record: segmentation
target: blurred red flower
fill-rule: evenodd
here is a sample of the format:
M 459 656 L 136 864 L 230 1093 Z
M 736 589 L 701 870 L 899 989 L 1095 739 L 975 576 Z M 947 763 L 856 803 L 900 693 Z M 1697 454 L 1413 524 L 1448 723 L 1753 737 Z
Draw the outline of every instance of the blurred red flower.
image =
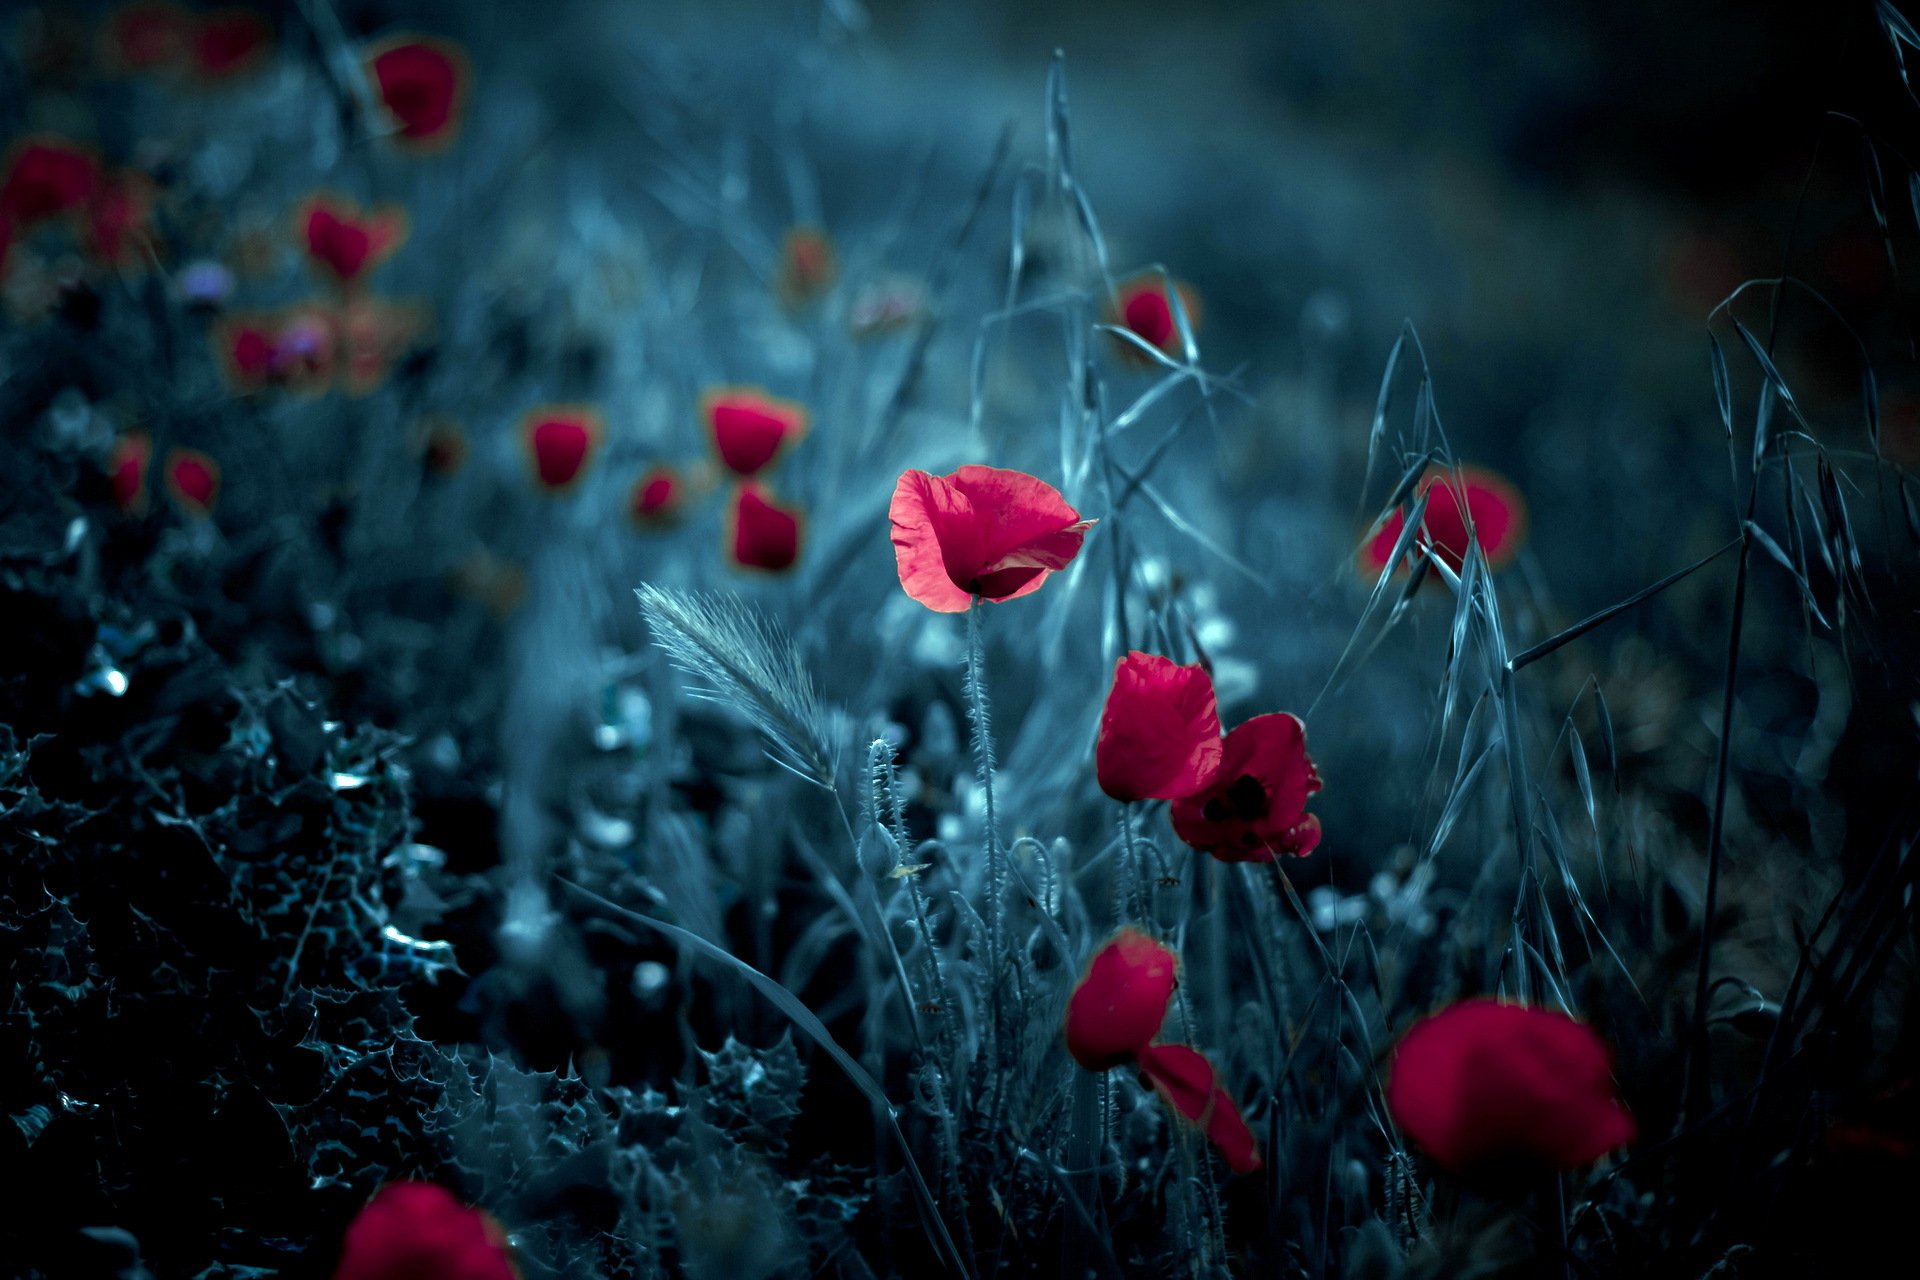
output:
M 789 305 L 799 305 L 817 298 L 829 289 L 837 277 L 837 259 L 831 242 L 823 231 L 814 227 L 803 226 L 790 229 L 783 238 L 776 288 L 782 300 Z
M 1110 322 L 1123 327 L 1153 347 L 1169 355 L 1180 354 L 1182 345 L 1166 281 L 1159 273 L 1149 273 L 1121 283 L 1117 288 Z M 1174 281 L 1172 287 L 1187 315 L 1189 325 L 1197 332 L 1200 322 L 1200 303 L 1197 293 L 1184 282 Z M 1122 339 L 1115 338 L 1122 354 L 1134 361 L 1145 363 L 1147 358 L 1136 347 Z
M 1138 1065 L 1142 1075 L 1183 1117 L 1199 1126 L 1237 1174 L 1259 1169 L 1262 1163 L 1249 1127 L 1230 1094 L 1219 1084 L 1217 1072 L 1210 1060 L 1191 1047 L 1167 1044 L 1146 1046 L 1138 1053 Z
M 84 209 L 94 197 L 100 185 L 100 164 L 90 152 L 61 138 L 31 138 L 14 146 L 0 182 L 0 215 L 22 231 L 47 218 Z
M 1593 1030 L 1561 1012 L 1478 998 L 1463 1001 L 1413 1024 L 1396 1047 L 1385 1097 L 1396 1124 L 1441 1166 L 1455 1172 L 1500 1165 L 1564 1170 L 1582 1167 L 1636 1138 L 1636 1124 L 1614 1090 L 1611 1050 Z
M 401 35 L 382 42 L 370 49 L 365 65 L 382 105 L 395 122 L 397 136 L 410 143 L 426 146 L 442 144 L 451 140 L 458 127 L 458 118 L 469 78 L 465 56 L 454 43 L 419 35 Z
M 165 479 L 169 493 L 176 505 L 189 515 L 202 516 L 209 514 L 215 505 L 220 485 L 220 468 L 209 455 L 193 449 L 176 448 L 169 451 L 165 464 Z
M 85 234 L 86 249 L 96 261 L 111 266 L 137 265 L 144 249 L 150 245 L 149 221 L 153 199 L 152 185 L 145 175 L 129 170 L 109 175 L 102 181 L 87 208 Z
M 1078 1063 L 1089 1070 L 1102 1071 L 1120 1065 L 1139 1053 L 1157 1035 L 1165 1017 L 1167 1003 L 1177 983 L 1177 963 L 1174 953 L 1136 928 L 1124 927 L 1096 953 L 1070 997 L 1065 1024 L 1065 1037 L 1069 1051 Z
M 145 509 L 147 502 L 146 478 L 152 451 L 151 439 L 143 432 L 128 432 L 116 440 L 109 454 L 106 468 L 116 504 L 125 511 L 138 513 Z
M 215 343 L 224 370 L 235 389 L 242 391 L 257 390 L 273 376 L 277 357 L 276 322 L 272 317 L 235 315 L 215 329 Z
M 1165 657 L 1132 650 L 1116 661 L 1113 682 L 1103 710 L 1096 747 L 1096 771 L 1102 789 L 1115 800 L 1176 799 L 1192 794 L 1207 784 L 1219 770 L 1223 755 L 1222 732 L 1211 675 L 1199 665 L 1182 666 Z
M 1309 797 L 1323 785 L 1305 746 L 1305 725 L 1296 715 L 1278 713 L 1257 716 L 1232 729 L 1223 741 L 1220 768 L 1201 790 L 1173 800 L 1170 815 L 1175 832 L 1190 846 L 1225 861 L 1271 861 L 1279 852 L 1302 857 L 1316 849 L 1321 837 L 1320 819 L 1305 812 Z
M 168 3 L 131 3 L 116 9 L 107 23 L 104 42 L 107 61 L 115 70 L 126 72 L 153 71 L 173 67 L 185 58 L 194 27 L 193 16 L 181 6 Z
M 1471 517 L 1475 532 L 1490 568 L 1501 569 L 1512 562 L 1525 538 L 1528 511 L 1520 492 L 1503 476 L 1483 468 L 1462 464 L 1457 488 L 1451 471 L 1431 472 L 1421 480 L 1416 493 L 1425 494 L 1440 486 L 1429 499 L 1424 518 L 1425 532 L 1416 536 L 1418 545 L 1431 547 L 1436 557 L 1458 574 L 1468 546 L 1467 517 Z M 1362 546 L 1361 566 L 1376 578 L 1385 568 L 1404 527 L 1405 513 L 1397 507 Z M 1464 490 L 1465 515 L 1459 500 Z
M 899 578 L 909 597 L 937 612 L 964 612 L 976 597 L 994 601 L 1011 600 L 1038 590 L 1050 573 L 1069 565 L 1082 546 L 1086 531 L 1095 521 L 1082 518 L 1050 484 L 1018 471 L 969 464 L 942 478 L 916 469 L 905 472 L 897 483 L 889 510 Z
M 634 484 L 629 500 L 629 513 L 636 522 L 645 525 L 659 524 L 672 519 L 677 513 L 684 494 L 684 483 L 676 469 L 666 464 L 657 464 L 644 473 Z
M 400 1182 L 381 1187 L 345 1231 L 334 1280 L 519 1280 L 502 1230 L 485 1212 L 466 1206 L 445 1189 L 430 1183 Z
M 531 411 L 522 421 L 522 437 L 537 482 L 550 492 L 562 492 L 573 486 L 583 473 L 602 434 L 601 422 L 594 410 L 579 406 L 548 406 Z
M 301 206 L 297 218 L 299 240 L 310 259 L 342 284 L 353 284 L 369 269 L 383 261 L 406 236 L 405 212 L 391 206 L 363 213 L 352 200 L 322 191 L 309 197 Z
M 790 568 L 797 560 L 802 520 L 797 510 L 777 505 L 763 486 L 748 481 L 738 487 L 728 520 L 727 543 L 732 561 L 741 567 L 778 572 Z
M 718 388 L 702 397 L 701 412 L 707 423 L 720 461 L 731 471 L 742 477 L 752 477 L 768 467 L 783 450 L 805 436 L 809 418 L 802 405 L 772 397 L 756 388 Z
M 203 14 L 194 26 L 191 35 L 191 51 L 194 68 L 201 77 L 210 80 L 228 79 L 250 70 L 265 56 L 271 45 L 272 32 L 265 18 L 258 12 L 245 8 L 229 8 Z

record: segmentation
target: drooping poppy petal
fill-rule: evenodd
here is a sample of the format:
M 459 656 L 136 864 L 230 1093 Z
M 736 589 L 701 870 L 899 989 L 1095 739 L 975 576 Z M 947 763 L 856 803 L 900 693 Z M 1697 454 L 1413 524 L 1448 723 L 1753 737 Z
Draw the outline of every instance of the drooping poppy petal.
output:
M 48 218 L 83 210 L 99 190 L 101 171 L 99 162 L 88 150 L 57 138 L 40 138 L 23 141 L 12 150 L 0 187 L 0 215 L 22 230 Z
M 1247 1173 L 1262 1165 L 1252 1134 L 1233 1099 L 1219 1083 L 1217 1071 L 1207 1057 L 1190 1047 L 1169 1044 L 1147 1046 L 1138 1053 L 1138 1064 L 1143 1076 L 1181 1116 L 1200 1127 L 1234 1172 Z
M 191 39 L 191 51 L 194 69 L 202 78 L 213 81 L 229 79 L 251 70 L 263 60 L 272 43 L 272 29 L 260 13 L 247 8 L 229 8 L 203 14 L 194 27 Z
M 412 144 L 435 145 L 448 141 L 457 129 L 459 112 L 469 79 L 465 57 L 457 46 L 437 38 L 404 34 L 376 45 L 367 58 L 367 71 L 382 105 L 395 122 L 397 136 Z
M 1321 789 L 1321 779 L 1305 748 L 1305 727 L 1298 717 L 1285 713 L 1256 716 L 1231 731 L 1224 741 L 1220 767 L 1203 789 L 1173 801 L 1170 814 L 1175 831 L 1189 846 L 1225 861 L 1270 861 L 1279 853 L 1304 856 L 1317 846 L 1322 835 L 1318 818 L 1304 811 L 1310 795 Z
M 382 1186 L 345 1231 L 335 1280 L 519 1280 L 502 1230 L 485 1212 L 464 1205 L 443 1188 L 430 1183 L 404 1182 Z
M 1165 657 L 1132 651 L 1116 661 L 1113 683 L 1104 706 L 1096 746 L 1096 772 L 1103 791 L 1116 800 L 1177 799 L 1194 794 L 1210 782 L 1221 766 L 1224 750 L 1212 676 L 1199 665 L 1182 666 Z
M 636 523 L 643 525 L 655 525 L 669 521 L 677 514 L 684 496 L 684 483 L 676 469 L 666 464 L 657 464 L 644 473 L 635 483 L 629 497 L 629 513 Z
M 1051 572 L 1065 567 L 1079 551 L 1092 520 L 1082 518 L 1053 487 L 1023 472 L 971 465 L 942 477 L 911 469 L 899 478 L 889 509 L 899 579 L 910 597 L 938 612 L 962 612 L 971 606 L 974 596 L 999 602 L 1037 591 Z
M 523 420 L 521 433 L 537 482 L 550 492 L 563 492 L 575 484 L 583 473 L 602 434 L 599 418 L 592 409 L 576 406 L 550 406 L 532 411 Z
M 1424 518 L 1425 531 L 1416 536 L 1418 545 L 1431 547 L 1436 557 L 1456 573 L 1461 570 L 1469 542 L 1466 517 L 1471 516 L 1474 531 L 1490 568 L 1499 570 L 1512 562 L 1525 538 L 1528 511 L 1522 495 L 1507 479 L 1485 468 L 1461 465 L 1457 485 L 1451 471 L 1430 473 L 1421 479 L 1417 493 L 1430 494 Z M 1397 508 L 1363 544 L 1361 554 L 1362 570 L 1376 578 L 1385 568 L 1404 527 L 1405 513 Z M 1465 493 L 1465 515 L 1459 499 Z
M 109 67 L 122 72 L 149 72 L 173 67 L 185 58 L 195 24 L 192 15 L 179 5 L 167 3 L 132 3 L 121 6 L 109 18 L 104 35 L 104 50 Z
M 342 284 L 352 284 L 387 257 L 406 238 L 405 214 L 394 206 L 363 213 L 352 201 L 327 193 L 317 193 L 303 203 L 297 221 L 300 242 L 310 260 Z
M 152 446 L 150 438 L 143 432 L 128 432 L 115 441 L 107 461 L 107 471 L 115 502 L 122 510 L 136 513 L 144 510 L 147 502 L 147 473 L 151 458 Z
M 732 561 L 741 567 L 776 572 L 790 568 L 797 560 L 801 530 L 801 517 L 797 510 L 777 505 L 763 486 L 747 481 L 738 487 L 728 520 L 727 543 Z
M 1124 927 L 1096 953 L 1070 997 L 1065 1022 L 1067 1048 L 1078 1063 L 1089 1070 L 1103 1071 L 1122 1064 L 1139 1053 L 1158 1033 L 1165 1017 L 1167 1005 L 1177 983 L 1177 961 L 1173 952 L 1136 928 Z
M 817 298 L 830 288 L 837 276 L 837 259 L 831 242 L 823 231 L 814 227 L 797 227 L 788 231 L 783 239 L 780 265 L 776 285 L 781 298 L 789 305 L 799 305 Z
M 767 395 L 756 388 L 722 388 L 709 392 L 702 400 L 702 412 L 721 463 L 738 476 L 751 477 L 765 469 L 787 448 L 805 435 L 809 418 L 803 406 Z
M 1117 288 L 1111 320 L 1151 346 L 1170 355 L 1178 353 L 1182 345 L 1171 297 L 1176 295 L 1192 329 L 1198 330 L 1200 317 L 1199 296 L 1185 282 L 1174 281 L 1170 295 L 1167 281 L 1156 272 L 1121 283 Z M 1132 361 L 1145 362 L 1146 358 L 1134 345 L 1116 338 L 1121 353 Z
M 1386 1095 L 1389 1109 L 1399 1127 L 1440 1165 L 1455 1172 L 1506 1164 L 1560 1170 L 1579 1168 L 1636 1138 L 1636 1126 L 1613 1085 L 1611 1051 L 1591 1028 L 1558 1011 L 1479 998 L 1464 1001 L 1413 1024 L 1395 1049 Z
M 176 505 L 189 515 L 204 516 L 211 512 L 217 499 L 220 485 L 220 467 L 210 456 L 197 450 L 182 448 L 169 450 L 164 469 L 167 488 Z

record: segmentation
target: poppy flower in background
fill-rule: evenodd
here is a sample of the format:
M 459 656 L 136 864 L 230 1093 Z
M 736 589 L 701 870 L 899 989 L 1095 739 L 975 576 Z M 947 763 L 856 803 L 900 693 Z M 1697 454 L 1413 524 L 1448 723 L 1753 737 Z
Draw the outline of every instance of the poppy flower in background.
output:
M 345 1231 L 335 1280 L 519 1280 L 503 1231 L 487 1213 L 465 1205 L 439 1185 L 420 1182 L 403 1182 L 384 1185 L 362 1209 Z
M 22 231 L 48 218 L 82 210 L 94 199 L 99 187 L 101 172 L 98 160 L 85 149 L 55 137 L 24 140 L 12 150 L 0 187 L 0 216 Z
M 1169 355 L 1179 354 L 1182 345 L 1165 277 L 1154 272 L 1117 285 L 1111 321 L 1123 327 L 1153 347 Z M 1189 325 L 1197 331 L 1200 324 L 1200 302 L 1197 294 L 1184 282 L 1174 281 L 1172 287 L 1187 315 Z M 1133 360 L 1144 363 L 1147 359 L 1136 347 L 1122 339 L 1115 338 L 1123 354 Z
M 206 13 L 192 27 L 190 48 L 194 70 L 204 79 L 215 81 L 232 78 L 250 70 L 264 58 L 272 44 L 272 32 L 265 18 L 253 9 L 230 8 Z
M 1177 963 L 1174 953 L 1136 928 L 1124 927 L 1097 952 L 1070 996 L 1064 1032 L 1070 1054 L 1085 1068 L 1096 1071 L 1110 1070 L 1132 1058 L 1157 1035 L 1165 1017 L 1167 1004 L 1177 984 Z
M 115 502 L 123 510 L 137 513 L 144 510 L 147 502 L 146 477 L 151 458 L 152 444 L 149 436 L 140 432 L 129 432 L 118 438 L 110 451 L 106 468 Z
M 277 321 L 269 316 L 234 316 L 216 328 L 214 336 L 217 351 L 230 384 L 238 391 L 252 391 L 264 386 L 274 374 L 277 357 Z
M 325 192 L 316 194 L 303 203 L 297 217 L 299 240 L 309 258 L 343 285 L 354 284 L 364 273 L 384 260 L 406 236 L 405 213 L 393 206 L 363 213 L 353 201 Z
M 1610 1048 L 1591 1028 L 1558 1011 L 1476 997 L 1414 1023 L 1396 1047 L 1385 1097 L 1398 1126 L 1443 1168 L 1456 1172 L 1500 1166 L 1566 1170 L 1580 1168 L 1636 1138 L 1636 1124 L 1614 1089 Z
M 112 267 L 139 264 L 151 242 L 149 224 L 153 200 L 152 184 L 144 175 L 131 170 L 106 176 L 87 208 L 84 240 L 88 253 L 98 262 Z
M 767 468 L 785 449 L 803 438 L 808 426 L 808 416 L 803 406 L 768 395 L 756 388 L 735 387 L 714 389 L 702 397 L 701 408 L 721 463 L 738 476 L 751 477 Z
M 1322 833 L 1318 817 L 1304 812 L 1309 798 L 1322 788 L 1322 781 L 1305 748 L 1305 726 L 1298 717 L 1285 712 L 1257 716 L 1235 727 L 1223 740 L 1220 767 L 1208 784 L 1195 793 L 1175 799 L 1169 812 L 1176 834 L 1190 846 L 1224 861 L 1271 861 L 1278 853 L 1304 857 L 1318 846 Z
M 164 469 L 167 488 L 176 505 L 189 515 L 204 516 L 210 513 L 216 501 L 220 485 L 220 470 L 218 464 L 207 454 L 192 449 L 176 448 L 168 452 Z
M 897 483 L 889 510 L 899 578 L 909 597 L 937 612 L 964 612 L 977 597 L 998 602 L 1013 599 L 1038 590 L 1050 573 L 1066 567 L 1078 553 L 1093 519 L 1083 519 L 1055 488 L 1032 476 L 1018 471 L 969 464 L 942 478 L 916 469 L 905 472 Z
M 822 230 L 814 227 L 797 227 L 788 231 L 783 239 L 776 287 L 782 300 L 789 305 L 799 305 L 817 298 L 830 288 L 837 277 L 837 258 L 830 240 Z
M 1184 1046 L 1152 1043 L 1164 1024 L 1167 1004 L 1179 980 L 1175 953 L 1137 929 L 1123 926 L 1095 955 L 1069 998 L 1064 1035 L 1071 1056 L 1087 1070 L 1104 1071 L 1133 1062 L 1147 1083 L 1161 1093 L 1181 1116 L 1199 1126 L 1238 1173 L 1261 1166 L 1251 1134 L 1231 1097 L 1218 1082 L 1214 1067 L 1201 1053 Z
M 396 36 L 374 46 L 366 58 L 366 68 L 380 102 L 394 121 L 397 137 L 422 147 L 446 144 L 457 131 L 459 114 L 469 77 L 464 54 L 450 42 L 419 35 Z
M 1466 519 L 1470 514 L 1475 533 L 1490 568 L 1498 570 L 1511 563 L 1525 539 L 1528 511 L 1520 492 L 1505 477 L 1484 468 L 1461 464 L 1457 489 L 1451 471 L 1431 472 L 1420 481 L 1417 493 L 1431 493 L 1424 517 L 1425 531 L 1417 537 L 1418 545 L 1431 547 L 1435 556 L 1456 573 L 1461 570 L 1469 542 Z M 1404 527 L 1405 513 L 1397 507 L 1361 547 L 1361 566 L 1376 578 L 1385 568 Z M 1465 514 L 1459 501 L 1463 489 L 1465 497 Z
M 1182 666 L 1165 657 L 1133 650 L 1116 661 L 1113 683 L 1104 706 L 1096 746 L 1096 772 L 1103 791 L 1115 800 L 1176 799 L 1198 792 L 1219 770 L 1223 754 L 1222 732 L 1211 675 L 1199 665 Z
M 727 522 L 726 542 L 732 562 L 741 567 L 776 572 L 790 568 L 797 560 L 801 530 L 801 512 L 777 505 L 763 486 L 750 482 L 739 485 Z
M 164 3 L 134 3 L 121 6 L 109 18 L 104 34 L 105 58 L 113 69 L 128 73 L 156 71 L 176 66 L 185 58 L 194 28 L 193 16 L 179 5 Z
M 655 525 L 671 520 L 677 513 L 684 496 L 684 484 L 677 470 L 667 464 L 658 464 L 646 471 L 635 483 L 630 493 L 628 508 L 630 517 L 641 525 Z
M 550 492 L 562 492 L 572 487 L 584 472 L 592 453 L 603 433 L 599 418 L 592 409 L 574 406 L 549 406 L 532 411 L 523 419 L 521 433 L 537 482 Z
M 1137 1063 L 1142 1075 L 1183 1117 L 1200 1127 L 1236 1173 L 1246 1173 L 1262 1167 L 1250 1129 L 1232 1097 L 1218 1081 L 1217 1070 L 1204 1055 L 1186 1045 L 1149 1045 L 1139 1051 Z

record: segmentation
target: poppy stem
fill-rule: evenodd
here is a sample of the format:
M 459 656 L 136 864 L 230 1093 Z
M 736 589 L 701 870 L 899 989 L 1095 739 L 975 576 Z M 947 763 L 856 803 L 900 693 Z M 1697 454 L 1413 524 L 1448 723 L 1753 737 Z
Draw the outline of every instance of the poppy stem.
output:
M 1006 870 L 999 845 L 993 781 L 995 766 L 988 699 L 984 682 L 984 650 L 981 627 L 982 599 L 976 595 L 968 612 L 968 643 L 965 689 L 971 726 L 971 745 L 976 776 L 984 797 L 985 917 L 987 935 L 985 953 L 988 1000 L 988 1038 L 996 1054 L 999 1040 L 999 982 L 1004 951 L 1003 899 Z M 995 1062 L 995 1053 L 989 1053 L 989 1063 Z

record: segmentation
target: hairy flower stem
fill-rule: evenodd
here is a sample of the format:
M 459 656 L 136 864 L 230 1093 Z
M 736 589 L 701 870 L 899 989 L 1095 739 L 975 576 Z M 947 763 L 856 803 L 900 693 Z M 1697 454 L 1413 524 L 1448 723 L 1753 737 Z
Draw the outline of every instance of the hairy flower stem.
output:
M 1119 870 L 1115 877 L 1114 909 L 1116 926 L 1142 917 L 1141 887 L 1146 880 L 1135 840 L 1132 821 L 1133 808 L 1131 803 L 1122 803 L 1120 807 L 1119 827 L 1122 844 L 1122 856 Z
M 965 688 L 972 731 L 971 744 L 976 777 L 982 789 L 985 814 L 983 841 L 986 899 L 984 917 L 987 935 L 984 950 L 988 1012 L 986 1030 L 988 1070 L 995 1079 L 1001 1074 L 995 1069 L 1000 1051 L 1000 981 L 1006 947 L 1003 912 L 1004 884 L 1007 873 L 999 842 L 994 792 L 994 760 L 989 707 L 984 681 L 984 651 L 981 628 L 982 599 L 976 596 L 968 613 L 968 643 Z

